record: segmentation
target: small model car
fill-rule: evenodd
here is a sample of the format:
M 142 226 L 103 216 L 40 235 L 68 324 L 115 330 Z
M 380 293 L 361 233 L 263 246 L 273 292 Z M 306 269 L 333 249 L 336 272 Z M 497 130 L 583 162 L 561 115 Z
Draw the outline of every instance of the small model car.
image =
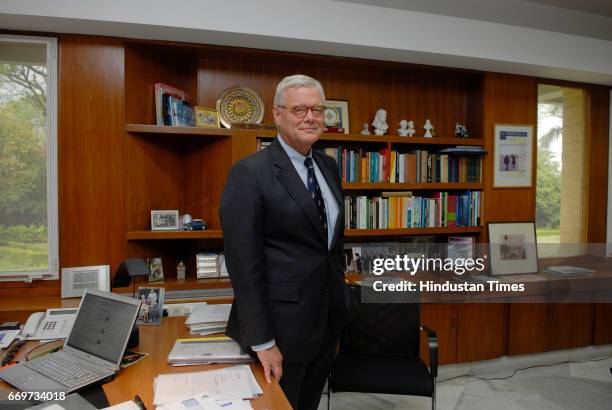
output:
M 191 221 L 185 224 L 184 223 L 183 229 L 189 231 L 193 231 L 206 230 L 207 226 L 204 220 L 200 219 L 192 219 Z

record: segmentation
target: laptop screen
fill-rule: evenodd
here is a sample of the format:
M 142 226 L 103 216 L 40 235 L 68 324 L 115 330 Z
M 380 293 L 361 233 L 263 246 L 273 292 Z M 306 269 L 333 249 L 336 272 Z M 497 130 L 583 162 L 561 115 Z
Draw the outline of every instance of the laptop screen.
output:
M 77 316 L 67 341 L 66 345 L 110 362 L 118 364 L 123 354 L 124 346 L 134 324 L 134 319 L 138 310 L 138 305 L 127 303 L 115 299 L 107 298 L 89 293 L 85 293 Z

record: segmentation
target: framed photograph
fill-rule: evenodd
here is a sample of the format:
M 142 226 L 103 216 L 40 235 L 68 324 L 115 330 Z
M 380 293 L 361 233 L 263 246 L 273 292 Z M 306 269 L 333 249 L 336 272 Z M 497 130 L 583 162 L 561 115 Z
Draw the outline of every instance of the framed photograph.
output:
M 141 301 L 141 305 L 137 320 L 137 324 L 150 325 L 161 325 L 161 322 L 163 314 L 164 292 L 164 288 L 143 287 L 139 287 L 138 292 L 138 297 Z
M 161 256 L 157 258 L 151 258 L 147 259 L 147 265 L 149 268 L 150 273 L 148 277 L 149 282 L 154 282 L 163 281 L 164 277 L 162 260 Z
M 98 266 L 75 267 L 67 268 L 63 268 L 61 272 L 61 298 L 81 297 L 86 289 L 95 289 L 108 292 L 110 291 L 110 265 L 100 265 Z
M 178 210 L 151 210 L 151 230 L 155 231 L 158 230 L 179 230 L 179 214 Z
M 515 274 L 534 273 L 538 272 L 538 261 L 535 228 L 535 222 L 506 222 L 502 223 L 488 223 L 490 266 L 492 275 L 502 275 Z
M 220 120 L 218 112 L 216 109 L 199 106 L 195 106 L 196 120 L 196 127 L 215 128 L 220 128 Z
M 495 124 L 494 131 L 494 169 L 493 188 L 505 188 L 532 187 L 533 134 L 533 125 L 515 125 Z
M 340 100 L 328 100 L 326 102 L 326 108 L 324 114 L 325 127 L 324 132 L 349 134 L 349 124 L 348 101 Z

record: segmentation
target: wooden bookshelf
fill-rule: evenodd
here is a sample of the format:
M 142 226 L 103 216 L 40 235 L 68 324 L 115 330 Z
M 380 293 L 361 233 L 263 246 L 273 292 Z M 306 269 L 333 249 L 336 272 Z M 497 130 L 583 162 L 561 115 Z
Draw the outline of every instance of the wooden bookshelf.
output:
M 181 230 L 171 231 L 131 231 L 126 233 L 126 240 L 171 240 L 194 239 L 222 239 L 223 237 L 222 230 L 214 230 L 192 231 L 185 231 Z
M 210 137 L 224 137 L 231 136 L 233 130 L 221 128 L 182 127 L 174 126 L 163 126 L 143 124 L 125 124 L 125 131 L 131 133 L 156 134 L 187 135 L 196 135 Z
M 392 236 L 412 236 L 435 235 L 463 234 L 484 232 L 484 226 L 475 226 L 473 227 L 446 227 L 424 228 L 383 229 L 349 229 L 345 230 L 345 237 L 353 237 L 366 238 Z
M 483 190 L 483 183 L 353 183 L 343 182 L 342 186 L 344 190 L 437 190 Z

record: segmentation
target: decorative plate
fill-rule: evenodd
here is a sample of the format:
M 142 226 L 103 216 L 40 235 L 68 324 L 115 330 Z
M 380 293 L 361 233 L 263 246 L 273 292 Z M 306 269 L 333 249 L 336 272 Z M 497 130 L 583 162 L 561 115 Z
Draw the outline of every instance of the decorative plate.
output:
M 230 128 L 232 123 L 238 122 L 243 123 L 261 123 L 264 115 L 264 107 L 263 102 L 258 93 L 247 87 L 239 86 L 235 86 L 224 90 L 217 102 L 217 110 L 220 116 L 220 121 L 225 127 Z

